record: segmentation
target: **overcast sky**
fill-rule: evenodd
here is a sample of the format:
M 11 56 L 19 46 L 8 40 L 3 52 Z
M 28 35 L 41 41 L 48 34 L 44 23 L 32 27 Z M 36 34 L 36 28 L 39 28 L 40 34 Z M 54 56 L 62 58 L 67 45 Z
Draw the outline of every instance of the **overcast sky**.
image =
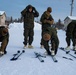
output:
M 40 18 L 42 14 L 47 8 L 48 7 L 52 7 L 52 11 L 53 9 L 52 13 L 51 13 L 55 21 L 56 20 L 57 21 L 59 19 L 64 20 L 66 16 L 69 16 L 70 15 L 71 5 L 70 7 L 71 1 L 72 0 L 0 0 L 0 11 L 5 11 L 7 16 L 10 16 L 8 17 L 13 16 L 15 18 L 19 18 L 21 14 L 19 13 L 29 4 L 30 4 L 34 6 L 36 8 L 40 15 L 39 18 Z M 73 12 L 73 16 L 76 16 L 76 0 L 74 0 L 74 7 Z

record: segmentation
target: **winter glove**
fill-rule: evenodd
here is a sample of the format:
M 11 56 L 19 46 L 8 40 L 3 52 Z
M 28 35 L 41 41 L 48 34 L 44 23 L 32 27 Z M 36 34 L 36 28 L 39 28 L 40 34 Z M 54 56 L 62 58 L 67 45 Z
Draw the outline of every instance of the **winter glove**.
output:
M 54 21 L 52 20 L 53 21 L 47 20 L 47 23 L 52 24 L 53 24 Z
M 43 23 L 47 23 L 47 22 L 46 18 L 43 22 Z

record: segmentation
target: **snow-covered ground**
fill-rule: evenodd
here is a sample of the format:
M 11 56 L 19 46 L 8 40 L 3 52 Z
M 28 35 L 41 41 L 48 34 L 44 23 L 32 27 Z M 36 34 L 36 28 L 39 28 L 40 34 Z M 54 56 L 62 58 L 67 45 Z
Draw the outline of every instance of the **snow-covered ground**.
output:
M 36 23 L 35 24 L 34 35 L 34 39 L 33 43 L 34 49 L 25 49 L 25 52 L 22 56 L 21 55 L 17 61 L 10 61 L 10 59 L 14 56 L 12 55 L 18 51 L 16 50 L 20 50 L 20 51 L 24 50 L 23 47 L 23 24 L 21 23 L 12 23 L 14 24 L 10 24 L 9 29 L 10 36 L 9 41 L 9 43 L 7 47 L 7 54 L 0 58 L 0 75 L 76 75 L 76 59 L 66 54 L 64 53 L 66 52 L 64 52 L 59 49 L 58 48 L 58 52 L 56 56 L 56 57 L 58 61 L 57 63 L 53 62 L 52 58 L 49 56 L 45 57 L 47 58 L 41 58 L 45 61 L 42 63 L 36 58 L 35 57 L 34 51 L 44 53 L 45 51 L 45 49 L 40 49 L 41 32 L 41 25 L 40 25 Z M 59 47 L 66 47 L 65 36 L 65 32 L 61 30 L 58 30 L 58 35 L 60 42 Z M 62 58 L 64 56 L 65 56 L 69 58 L 72 58 L 73 60 L 73 61 Z M 75 54 L 72 55 L 75 55 L 76 56 Z

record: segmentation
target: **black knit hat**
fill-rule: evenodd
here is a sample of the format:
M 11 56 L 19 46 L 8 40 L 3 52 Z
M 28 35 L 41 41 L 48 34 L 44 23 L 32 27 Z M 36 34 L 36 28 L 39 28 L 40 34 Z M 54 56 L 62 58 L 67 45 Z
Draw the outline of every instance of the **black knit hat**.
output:
M 48 12 L 52 12 L 52 8 L 50 7 L 48 7 L 47 10 Z
M 32 5 L 28 5 L 29 9 L 32 8 Z

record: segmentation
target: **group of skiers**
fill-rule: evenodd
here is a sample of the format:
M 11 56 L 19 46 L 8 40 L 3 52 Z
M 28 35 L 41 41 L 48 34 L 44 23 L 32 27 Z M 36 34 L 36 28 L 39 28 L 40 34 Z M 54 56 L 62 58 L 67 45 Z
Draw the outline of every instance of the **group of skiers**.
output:
M 41 36 L 42 34 L 41 43 L 40 41 L 41 48 L 44 47 L 48 55 L 56 55 L 57 53 L 58 48 L 59 44 L 59 40 L 57 35 L 57 31 L 55 27 L 54 29 L 51 25 L 54 23 L 54 20 L 51 14 L 50 13 L 52 12 L 52 8 L 50 7 L 47 8 L 47 9 L 42 15 L 40 19 L 42 27 L 42 31 Z M 29 48 L 33 48 L 32 43 L 34 39 L 33 37 L 34 35 L 34 18 L 39 16 L 39 14 L 35 7 L 31 6 L 33 5 L 30 5 L 26 6 L 26 8 L 22 11 L 21 12 L 22 18 L 23 16 L 24 26 L 24 31 L 23 36 L 24 34 L 24 40 L 23 45 L 24 43 L 24 48 L 28 47 Z M 6 47 L 8 43 L 9 39 L 9 34 L 7 28 L 2 28 L 4 27 L 0 28 L 0 40 L 2 43 L 0 49 L 0 54 L 6 54 Z M 66 35 L 66 37 L 67 35 L 66 40 L 68 44 L 67 49 L 70 47 L 70 40 L 72 37 L 73 35 L 73 42 L 74 50 L 76 50 L 76 26 L 75 23 L 73 29 L 70 33 L 69 28 L 71 30 L 69 26 L 67 28 Z M 49 47 L 49 43 L 50 41 L 50 45 Z M 4 34 L 5 35 L 2 34 L 3 32 Z M 51 49 L 50 47 L 51 45 Z
M 52 8 L 50 7 L 47 8 L 47 9 L 42 15 L 40 19 L 40 20 L 42 24 L 42 33 L 41 44 L 40 42 L 42 48 L 44 46 L 45 49 L 49 55 L 55 55 L 57 52 L 58 47 L 59 43 L 58 36 L 57 38 L 57 33 L 56 29 L 51 27 L 51 26 L 54 22 L 54 20 L 51 15 L 50 13 L 52 12 Z M 32 43 L 33 42 L 34 30 L 33 31 L 34 27 L 34 17 L 38 17 L 39 15 L 38 10 L 37 12 L 36 8 L 31 5 L 28 5 L 21 13 L 24 19 L 24 40 L 23 45 L 24 43 L 24 48 L 26 48 L 27 47 L 27 43 L 28 43 L 28 48 L 33 48 Z M 50 41 L 52 46 L 51 51 L 50 53 L 49 46 L 49 41 Z
M 57 30 L 56 29 L 52 27 L 52 25 L 54 22 L 54 20 L 51 14 L 50 13 L 52 12 L 52 8 L 50 7 L 49 6 L 45 12 L 43 12 L 43 13 L 40 19 L 40 20 L 42 27 L 42 31 L 41 36 L 42 34 L 41 43 L 40 41 L 41 48 L 44 47 L 48 55 L 56 55 L 57 53 L 58 48 L 59 44 L 59 40 L 57 34 Z M 23 45 L 24 43 L 24 48 L 26 48 L 27 47 L 27 43 L 28 43 L 28 48 L 33 48 L 32 44 L 33 40 L 34 33 L 33 28 L 34 30 L 34 17 L 38 17 L 39 15 L 38 10 L 37 12 L 36 8 L 31 5 L 28 5 L 21 13 L 24 19 L 24 40 Z M 74 25 L 75 27 L 72 27 L 72 31 L 70 27 L 69 29 L 69 26 L 67 27 L 66 36 L 66 40 L 67 44 L 69 43 L 70 44 L 70 39 L 72 39 L 71 37 L 69 40 L 68 34 L 71 36 L 72 33 L 73 39 L 73 49 L 76 50 L 76 45 L 75 47 L 76 43 L 76 39 L 75 41 L 76 37 L 74 36 L 76 36 L 75 29 L 76 27 L 74 23 Z M 51 46 L 51 50 L 50 52 L 49 42 L 50 41 Z M 70 45 L 69 45 L 68 44 L 66 48 L 67 50 L 69 46 L 70 47 Z M 73 26 L 72 24 L 69 25 Z

